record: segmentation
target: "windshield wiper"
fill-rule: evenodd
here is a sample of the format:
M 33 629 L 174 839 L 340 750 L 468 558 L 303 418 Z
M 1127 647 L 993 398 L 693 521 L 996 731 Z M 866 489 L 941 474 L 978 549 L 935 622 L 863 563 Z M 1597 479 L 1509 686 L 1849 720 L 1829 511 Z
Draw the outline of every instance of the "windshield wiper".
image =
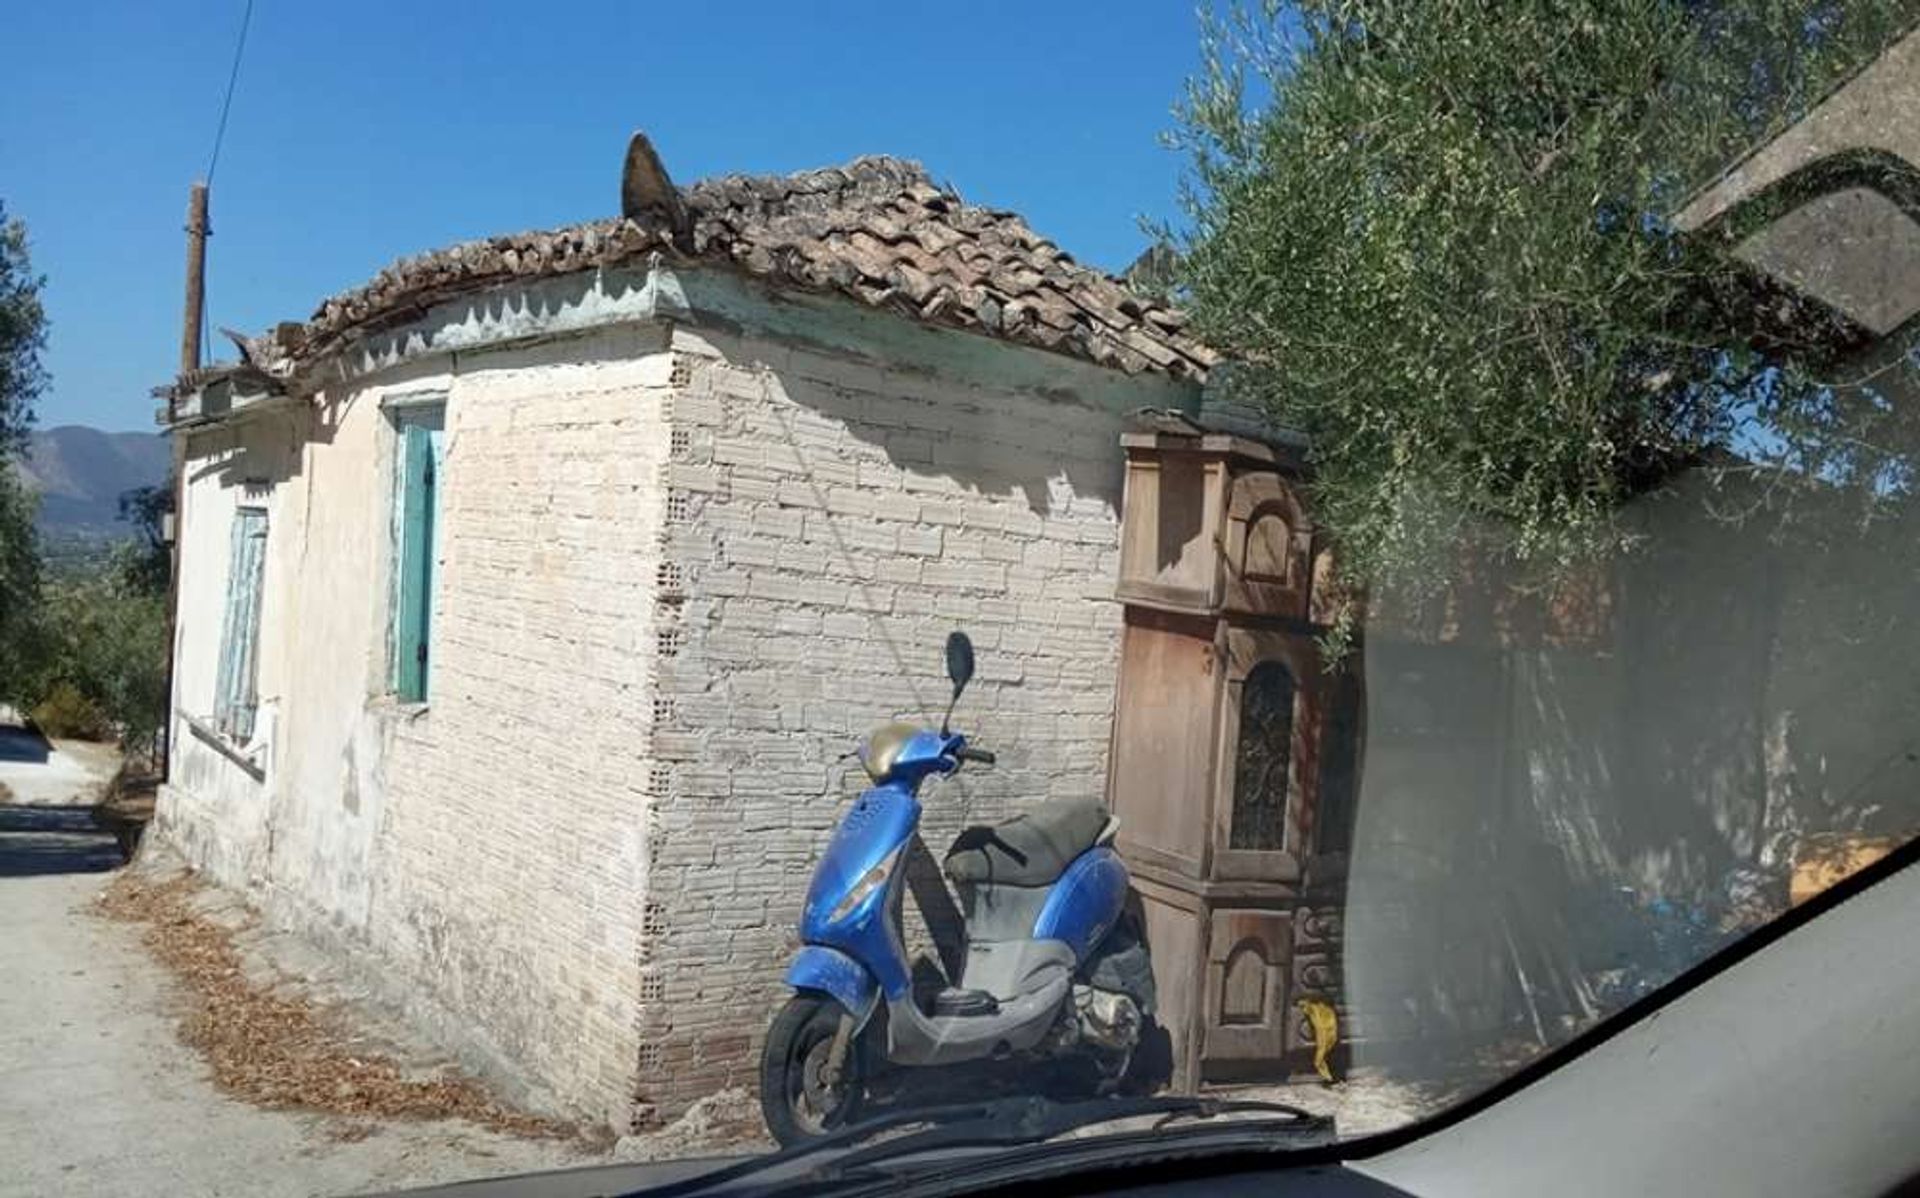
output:
M 779 1171 L 800 1160 L 836 1150 L 849 1150 L 891 1130 L 925 1125 L 925 1130 L 909 1133 L 857 1151 L 846 1151 L 814 1170 L 794 1174 L 793 1181 L 814 1182 L 847 1176 L 890 1161 L 954 1148 L 1007 1147 L 1040 1143 L 1077 1130 L 1131 1118 L 1160 1115 L 1155 1132 L 1180 1119 L 1208 1119 L 1227 1114 L 1253 1113 L 1284 1117 L 1287 1132 L 1331 1136 L 1334 1120 L 1288 1104 L 1268 1101 L 1169 1096 L 1063 1102 L 1039 1096 L 1017 1096 L 966 1103 L 903 1109 L 878 1116 L 820 1138 L 665 1185 L 632 1191 L 621 1198 L 669 1198 L 702 1193 L 745 1179 Z M 1260 1127 L 1272 1130 L 1273 1120 L 1263 1120 Z
M 1188 1118 L 1204 1120 L 1227 1114 L 1250 1113 L 1283 1116 L 1288 1132 L 1332 1134 L 1334 1123 L 1330 1117 L 1315 1115 L 1299 1107 L 1276 1102 L 1173 1096 L 1063 1103 L 1034 1095 L 982 1104 L 990 1108 L 978 1118 L 943 1123 L 834 1158 L 825 1168 L 833 1176 L 843 1176 L 886 1162 L 954 1148 L 1007 1147 L 1046 1142 L 1076 1130 L 1143 1116 L 1161 1115 L 1151 1130 L 1158 1133 L 1175 1121 Z M 1270 1128 L 1271 1119 L 1261 1123 Z

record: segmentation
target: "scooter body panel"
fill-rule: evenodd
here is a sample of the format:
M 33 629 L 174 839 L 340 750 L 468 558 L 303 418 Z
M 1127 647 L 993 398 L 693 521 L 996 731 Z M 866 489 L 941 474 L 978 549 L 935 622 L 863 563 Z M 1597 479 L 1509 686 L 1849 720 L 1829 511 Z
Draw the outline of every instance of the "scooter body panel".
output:
M 870 972 L 889 1001 L 908 993 L 910 976 L 898 931 L 889 915 L 889 893 L 901 882 L 898 855 L 903 853 L 919 822 L 921 809 L 910 782 L 890 781 L 864 792 L 842 819 L 819 862 L 803 908 L 800 931 L 805 943 L 837 949 Z M 885 880 L 858 894 L 862 881 L 876 870 L 888 870 Z
M 1036 942 L 1032 947 L 1032 970 L 1017 995 L 1001 1004 L 996 1013 L 964 1016 L 935 1016 L 922 1013 L 909 996 L 888 1000 L 887 1059 L 896 1064 L 918 1066 L 957 1064 L 1032 1049 L 1054 1026 L 1071 989 L 1074 962 L 1065 946 L 1054 942 Z
M 1092 848 L 1075 859 L 1054 883 L 1040 911 L 1031 934 L 1034 940 L 1056 940 L 1066 943 L 1077 962 L 1083 962 L 1118 921 L 1122 913 L 1130 881 L 1125 865 L 1113 849 L 1103 845 Z

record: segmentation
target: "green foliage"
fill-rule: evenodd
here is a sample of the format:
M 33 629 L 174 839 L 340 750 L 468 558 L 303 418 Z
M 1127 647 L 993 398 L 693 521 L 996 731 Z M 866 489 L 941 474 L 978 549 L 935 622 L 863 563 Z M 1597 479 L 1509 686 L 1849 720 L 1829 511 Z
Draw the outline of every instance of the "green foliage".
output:
M 173 510 L 174 499 L 171 486 L 163 484 L 130 489 L 119 496 L 119 518 L 133 524 L 134 540 L 114 545 L 111 567 L 121 587 L 127 590 L 158 596 L 166 595 L 171 579 L 171 554 L 163 535 L 163 521 Z
M 38 616 L 43 570 L 34 520 L 37 503 L 6 456 L 0 453 L 0 703 L 23 705 L 29 697 L 27 688 L 39 665 Z
M 47 381 L 39 358 L 45 344 L 46 320 L 39 296 L 44 280 L 32 270 L 24 225 L 7 219 L 0 205 L 0 700 L 30 712 L 50 734 L 101 737 L 117 734 L 134 754 L 151 754 L 165 718 L 167 552 L 159 537 L 159 517 L 170 508 L 171 493 L 163 488 L 140 489 L 122 498 L 122 514 L 140 534 L 104 565 L 58 572 L 48 570 L 34 525 L 36 502 L 15 467 L 34 417 L 34 402 Z
M 0 203 L 0 702 L 20 703 L 25 699 L 28 680 L 36 672 L 40 651 L 36 636 L 42 569 L 40 548 L 34 524 L 37 502 L 14 467 L 33 419 L 33 402 L 46 382 L 39 355 L 44 346 L 46 323 L 39 296 L 43 280 L 33 272 L 23 223 L 6 218 L 4 203 Z
M 1806 310 L 1791 316 L 1807 325 L 1758 341 L 1753 283 L 1671 233 L 1664 219 L 1731 158 L 1792 119 L 1910 17 L 1913 0 L 1698 2 L 1666 0 L 1318 0 L 1236 13 L 1209 26 L 1204 69 L 1181 106 L 1179 141 L 1193 153 L 1181 281 L 1202 335 L 1240 361 L 1227 383 L 1312 438 L 1316 508 L 1337 539 L 1349 579 L 1415 581 L 1436 556 L 1494 526 L 1517 563 L 1555 573 L 1623 540 L 1619 505 L 1715 447 L 1767 445 L 1781 463 L 1831 479 L 1833 462 L 1885 480 L 1885 464 L 1849 458 L 1858 413 L 1833 415 L 1847 392 L 1820 378 L 1826 333 Z
M 115 569 L 49 580 L 39 612 L 36 631 L 38 668 L 31 682 L 37 719 L 39 704 L 53 704 L 80 723 L 89 711 L 96 714 L 95 734 L 116 733 L 132 754 L 151 754 L 166 718 L 166 594 L 128 587 Z
M 4 202 L 0 202 L 0 461 L 21 453 L 33 417 L 33 403 L 47 382 L 39 356 L 45 345 L 46 318 L 39 294 L 45 280 L 33 272 L 24 223 L 6 218 Z

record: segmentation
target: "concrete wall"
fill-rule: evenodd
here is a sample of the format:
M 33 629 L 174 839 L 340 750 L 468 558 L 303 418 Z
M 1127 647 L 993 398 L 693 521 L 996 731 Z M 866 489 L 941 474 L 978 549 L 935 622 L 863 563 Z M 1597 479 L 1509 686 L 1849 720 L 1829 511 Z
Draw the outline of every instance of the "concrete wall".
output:
M 1661 982 L 1735 935 L 1787 910 L 1791 870 L 1816 837 L 1836 833 L 1905 840 L 1920 832 L 1920 760 L 1911 749 L 1920 706 L 1911 663 L 1920 658 L 1920 636 L 1908 614 L 1920 572 L 1920 508 L 1907 496 L 1878 496 L 1869 522 L 1857 493 L 1692 471 L 1620 513 L 1640 538 L 1633 550 L 1607 563 L 1609 609 L 1593 637 L 1562 644 L 1418 643 L 1372 634 L 1366 642 L 1367 742 L 1354 851 L 1349 862 L 1345 963 L 1355 1063 L 1414 1074 L 1459 1063 L 1456 1036 L 1529 1029 L 1536 1010 L 1550 1039 L 1561 1039 L 1632 996 L 1605 976 L 1618 968 L 1635 983 Z M 1705 927 L 1646 935 L 1649 906 L 1658 898 Z

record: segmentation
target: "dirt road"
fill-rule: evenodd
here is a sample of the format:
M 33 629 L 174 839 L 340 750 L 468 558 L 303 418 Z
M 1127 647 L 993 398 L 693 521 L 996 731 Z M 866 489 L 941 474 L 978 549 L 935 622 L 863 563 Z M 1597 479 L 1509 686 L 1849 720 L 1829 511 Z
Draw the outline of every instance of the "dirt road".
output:
M 0 1195 L 342 1195 L 561 1166 L 581 1160 L 567 1145 L 516 1139 L 458 1122 L 348 1122 L 316 1115 L 260 1110 L 228 1098 L 212 1087 L 203 1060 L 176 1040 L 172 982 L 137 942 L 137 928 L 99 918 L 89 908 L 120 860 L 111 836 L 95 830 L 86 809 L 0 805 L 0 1142 L 8 1145 L 7 1166 L 0 1170 Z

